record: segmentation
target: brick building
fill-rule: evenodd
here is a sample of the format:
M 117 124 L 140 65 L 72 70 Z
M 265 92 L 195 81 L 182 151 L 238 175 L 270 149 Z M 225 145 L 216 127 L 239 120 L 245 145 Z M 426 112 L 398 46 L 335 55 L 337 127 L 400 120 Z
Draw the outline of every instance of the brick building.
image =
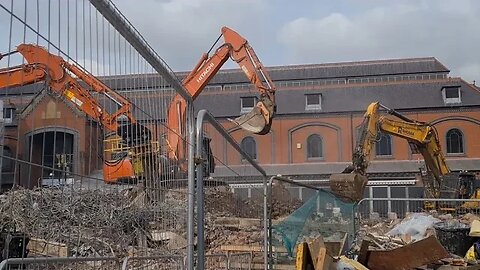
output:
M 288 175 L 300 180 L 325 180 L 329 174 L 342 171 L 350 161 L 357 131 L 362 121 L 364 112 L 369 103 L 377 101 L 404 114 L 410 118 L 435 124 L 449 165 L 453 171 L 466 170 L 480 170 L 480 145 L 476 136 L 480 133 L 480 89 L 460 78 L 451 78 L 447 67 L 434 58 L 413 58 L 388 60 L 271 67 L 268 70 L 277 87 L 277 113 L 270 133 L 262 136 L 251 135 L 233 126 L 228 120 L 250 110 L 253 106 L 257 93 L 240 70 L 236 69 L 222 71 L 215 76 L 207 88 L 195 102 L 195 109 L 207 109 L 229 129 L 231 134 L 266 170 L 271 175 Z M 84 115 L 66 102 L 41 92 L 42 85 L 9 89 L 0 96 L 4 103 L 4 116 L 11 122 L 6 126 L 5 153 L 35 162 L 34 153 L 42 152 L 44 164 L 53 163 L 55 153 L 68 153 L 71 171 L 82 174 L 89 174 L 101 168 L 101 161 L 97 158 L 101 152 L 101 132 L 95 123 L 86 119 Z M 375 154 L 368 172 L 372 180 L 414 180 L 423 164 L 421 155 L 412 154 L 406 141 L 399 138 L 382 135 L 375 149 Z M 214 176 L 232 182 L 256 181 L 261 178 L 216 132 L 206 131 L 212 139 L 213 152 L 217 159 L 217 168 Z M 7 185 L 13 181 L 12 172 L 16 172 L 16 182 L 29 186 L 43 173 L 13 168 L 13 162 L 4 160 L 2 183 Z M 132 89 L 130 77 L 118 77 L 111 86 L 127 95 L 142 96 Z M 160 95 L 155 103 L 166 104 L 172 95 Z M 44 149 L 52 145 L 63 145 L 54 153 L 46 153 Z M 159 111 L 154 120 L 163 121 L 165 115 Z M 151 91 L 162 91 L 153 86 Z
M 266 170 L 270 175 L 283 174 L 301 180 L 326 180 L 329 174 L 341 172 L 351 160 L 352 150 L 357 139 L 357 133 L 367 106 L 372 102 L 378 101 L 387 106 L 397 110 L 411 119 L 432 123 L 436 128 L 451 171 L 480 169 L 480 145 L 476 137 L 480 130 L 480 89 L 460 78 L 451 78 L 447 67 L 434 58 L 415 58 L 376 61 L 272 67 L 269 71 L 277 87 L 277 113 L 270 134 L 262 136 L 250 135 L 237 128 L 229 129 L 232 135 Z M 256 94 L 238 69 L 219 73 L 210 85 L 217 86 L 199 97 L 195 108 L 207 108 L 227 126 L 231 127 L 226 118 L 235 117 L 253 105 Z M 421 155 L 413 154 L 407 142 L 403 139 L 384 134 L 379 138 L 368 172 L 372 180 L 414 180 L 424 164 Z M 216 176 L 228 176 L 229 181 L 245 181 L 244 174 L 251 175 L 251 180 L 259 179 L 251 166 L 246 166 L 238 154 L 225 143 L 215 143 L 213 153 L 231 168 L 218 167 Z M 211 134 L 213 141 L 223 140 L 215 134 Z M 232 168 L 238 172 L 241 177 L 232 172 Z

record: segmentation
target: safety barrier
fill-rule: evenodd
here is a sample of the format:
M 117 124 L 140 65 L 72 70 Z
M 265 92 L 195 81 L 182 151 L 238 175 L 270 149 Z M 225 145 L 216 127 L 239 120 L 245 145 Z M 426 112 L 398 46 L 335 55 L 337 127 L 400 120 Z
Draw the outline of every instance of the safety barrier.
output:
M 135 269 L 148 270 L 181 270 L 185 269 L 185 256 L 175 256 L 159 255 L 157 256 L 128 257 L 123 260 L 123 261 L 121 270 Z
M 116 270 L 127 270 L 131 269 L 140 270 L 185 270 L 187 257 L 180 255 L 157 255 L 153 256 L 143 256 L 119 258 L 115 257 L 47 257 L 25 258 L 11 258 L 0 262 L 0 270 L 27 269 L 35 270 L 46 269 L 93 269 Z M 252 257 L 251 253 L 235 253 L 233 254 L 209 254 L 205 255 L 205 269 L 212 270 L 218 270 L 222 269 L 229 270 L 250 270 Z
M 204 152 L 203 145 L 205 138 L 205 134 L 207 130 L 212 134 L 218 137 L 216 141 L 224 140 L 229 143 L 245 162 L 246 166 L 264 176 L 264 190 L 256 195 L 257 200 L 250 201 L 250 205 L 239 200 L 233 202 L 236 206 L 232 213 L 234 217 L 244 217 L 244 215 L 250 215 L 254 221 L 259 223 L 256 227 L 261 228 L 263 224 L 264 235 L 258 234 L 253 244 L 261 246 L 267 244 L 267 237 L 266 233 L 267 227 L 267 217 L 266 200 L 267 182 L 266 173 L 250 155 L 244 151 L 236 141 L 214 117 L 206 110 L 200 110 L 197 115 L 196 130 L 196 150 L 195 161 L 192 160 L 191 163 L 195 162 L 196 170 L 196 182 L 195 182 L 197 198 L 196 202 L 198 211 L 197 216 L 197 243 L 198 269 L 208 269 L 209 265 L 222 257 L 205 255 L 205 240 L 208 236 L 205 229 L 207 227 L 212 227 L 213 224 L 208 224 L 205 215 L 205 200 L 206 192 L 203 173 L 206 166 L 206 162 L 209 158 L 208 153 Z M 264 265 L 267 265 L 267 250 L 264 249 L 263 257 Z M 244 207 L 251 208 L 251 212 L 246 213 Z M 255 232 L 247 232 L 252 235 Z M 225 264 L 225 269 L 229 266 Z M 188 227 L 192 230 L 194 228 Z M 225 259 L 225 262 L 229 261 Z
M 439 199 L 417 198 L 364 198 L 356 205 L 356 217 L 361 220 L 373 217 L 388 218 L 390 215 L 390 218 L 403 218 L 409 213 L 430 211 L 434 210 L 440 213 L 448 213 L 455 215 L 469 213 L 476 214 L 480 214 L 480 199 Z
M 355 233 L 354 208 L 354 204 L 345 203 L 327 190 L 279 176 L 274 176 L 269 180 L 267 196 L 268 205 L 264 206 L 268 209 L 268 269 L 272 269 L 281 260 L 290 265 L 294 263 L 291 258 L 294 257 L 296 243 L 307 237 L 319 235 L 334 242 L 339 242 L 346 241 L 345 246 L 352 240 Z M 283 217 L 274 224 L 273 220 L 274 216 L 273 214 L 276 209 L 276 203 L 281 203 L 285 204 L 285 199 L 288 195 L 282 195 L 287 192 L 283 185 L 299 187 L 303 187 L 309 190 L 316 192 L 315 196 L 311 196 L 306 202 L 291 200 L 287 201 L 288 207 L 293 209 L 287 217 Z M 279 190 L 273 191 L 275 189 L 274 180 L 281 184 Z
M 119 259 L 115 257 L 40 257 L 38 258 L 11 258 L 0 262 L 0 270 L 27 269 L 31 270 L 50 269 L 96 269 L 115 270 L 120 269 L 121 263 Z

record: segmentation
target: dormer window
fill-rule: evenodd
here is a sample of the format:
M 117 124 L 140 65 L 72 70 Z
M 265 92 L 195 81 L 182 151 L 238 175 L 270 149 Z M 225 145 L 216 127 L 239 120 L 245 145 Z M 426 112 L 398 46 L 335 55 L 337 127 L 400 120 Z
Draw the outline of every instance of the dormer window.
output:
M 257 101 L 256 97 L 241 97 L 241 113 L 247 113 L 251 111 L 255 106 L 257 102 Z
M 321 99 L 322 101 L 321 94 L 316 93 L 318 94 L 306 94 L 305 97 L 306 103 L 305 110 L 321 110 Z
M 458 86 L 448 86 L 442 88 L 442 93 L 443 99 L 445 104 L 454 104 L 461 103 L 461 96 L 460 87 Z
M 3 116 L 5 123 L 12 123 L 13 119 L 15 115 L 15 108 L 9 107 L 5 108 L 3 108 Z

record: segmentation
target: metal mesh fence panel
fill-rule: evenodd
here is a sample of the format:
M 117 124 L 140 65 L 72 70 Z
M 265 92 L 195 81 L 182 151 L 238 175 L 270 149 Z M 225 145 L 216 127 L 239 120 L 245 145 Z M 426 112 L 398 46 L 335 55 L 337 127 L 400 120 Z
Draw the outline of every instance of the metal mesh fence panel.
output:
M 120 269 L 120 262 L 117 258 L 113 257 L 80 258 L 64 257 L 52 257 L 48 258 L 9 259 L 4 261 L 0 264 L 0 269 L 5 270 L 21 269 L 34 270 L 40 269 L 57 270 L 72 270 L 70 269 L 91 270 L 101 269 L 110 270 L 115 270 Z
M 124 260 L 122 266 L 122 270 L 134 269 L 151 270 L 149 269 L 162 270 L 181 270 L 185 269 L 185 257 L 181 256 L 151 256 L 147 257 L 134 257 L 128 258 Z
M 366 198 L 359 202 L 356 208 L 356 215 L 360 222 L 363 220 L 383 218 L 393 218 L 404 218 L 410 213 L 432 212 L 438 214 L 451 214 L 455 216 L 463 215 L 468 213 L 476 215 L 480 214 L 479 208 L 480 204 L 480 200 L 474 199 L 437 199 L 415 198 Z
M 0 244 L 8 238 L 19 245 L 5 257 L 68 257 L 131 256 L 163 254 L 178 254 L 184 256 L 186 251 L 187 192 L 182 188 L 186 185 L 186 149 L 187 145 L 184 118 L 173 127 L 167 124 L 168 111 L 181 83 L 135 29 L 110 1 L 75 1 L 53 0 L 23 1 L 0 0 L 0 22 L 2 26 L 0 46 L 0 98 L 3 102 L 2 162 L 0 206 Z
M 227 255 L 242 254 L 251 251 L 254 255 L 244 259 L 250 261 L 255 260 L 263 264 L 264 226 L 264 189 L 251 190 L 247 196 L 235 193 L 233 186 L 237 183 L 253 182 L 260 183 L 265 179 L 262 175 L 238 150 L 247 148 L 241 144 L 243 137 L 253 138 L 254 135 L 247 134 L 240 130 L 236 132 L 229 132 L 228 136 L 213 126 L 209 120 L 202 123 L 201 130 L 205 138 L 208 138 L 210 150 L 201 157 L 204 168 L 214 162 L 216 170 L 204 178 L 204 205 L 197 204 L 197 210 L 204 209 L 204 224 L 203 231 L 205 242 L 204 248 L 206 256 L 205 263 L 207 269 L 227 269 Z M 254 160 L 258 160 L 255 152 L 250 152 L 250 157 Z M 254 144 L 250 151 L 256 151 Z M 217 265 L 212 264 L 221 258 Z M 198 219 L 197 226 L 202 226 Z M 217 254 L 223 254 L 219 258 Z M 239 148 L 235 150 L 234 145 Z
M 229 268 L 227 269 L 236 270 L 247 270 L 252 269 L 252 259 L 253 255 L 252 252 L 246 252 L 242 253 L 240 252 L 238 253 L 230 254 L 229 257 Z

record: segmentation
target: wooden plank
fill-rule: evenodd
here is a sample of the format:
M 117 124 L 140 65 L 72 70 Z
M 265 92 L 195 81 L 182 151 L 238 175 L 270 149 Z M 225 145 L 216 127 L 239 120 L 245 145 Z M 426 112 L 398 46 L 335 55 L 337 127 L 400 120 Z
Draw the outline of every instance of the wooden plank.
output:
M 32 254 L 45 256 L 60 257 L 68 257 L 68 248 L 66 244 L 49 241 L 42 239 L 31 238 L 28 244 L 27 248 L 28 248 L 30 253 Z
M 447 257 L 450 255 L 448 253 L 434 236 L 429 237 L 424 239 L 392 250 L 384 250 L 380 251 L 372 250 L 369 256 L 367 266 L 368 268 L 378 270 L 400 270 L 413 268 L 428 264 Z

